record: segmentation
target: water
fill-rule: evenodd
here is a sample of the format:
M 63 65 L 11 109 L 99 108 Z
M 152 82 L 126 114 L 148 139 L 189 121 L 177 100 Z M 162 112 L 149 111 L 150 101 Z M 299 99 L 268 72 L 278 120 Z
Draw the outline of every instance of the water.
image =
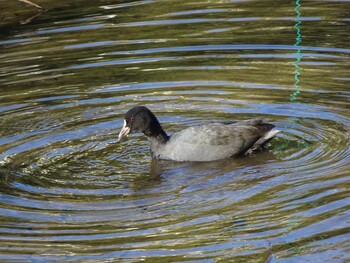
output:
M 349 15 L 347 1 L 300 1 L 300 8 L 294 1 L 163 1 L 159 0 L 129 1 L 62 1 L 27 23 L 4 27 L 0 42 L 0 111 L 1 117 L 0 136 L 0 262 L 301 262 L 345 262 L 350 260 L 349 207 L 350 116 L 349 105 Z M 126 110 L 136 105 L 146 105 L 154 111 L 170 134 L 189 126 L 217 121 L 241 120 L 256 117 L 266 118 L 284 132 L 271 142 L 270 150 L 252 156 L 207 163 L 179 163 L 151 161 L 147 140 L 139 133 L 120 143 L 116 143 Z

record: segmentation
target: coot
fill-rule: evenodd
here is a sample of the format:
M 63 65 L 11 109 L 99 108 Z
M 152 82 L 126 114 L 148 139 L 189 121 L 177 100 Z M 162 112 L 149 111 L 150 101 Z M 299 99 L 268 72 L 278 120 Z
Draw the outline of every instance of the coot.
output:
M 212 161 L 227 158 L 232 156 L 246 154 L 264 146 L 269 141 L 280 131 L 278 130 L 272 130 L 275 126 L 265 122 L 261 119 L 253 119 L 230 124 L 218 123 L 214 123 L 191 127 L 185 129 L 170 136 L 168 136 L 153 113 L 147 107 L 141 106 L 136 106 L 128 111 L 125 116 L 124 123 L 118 137 L 118 141 L 132 132 L 141 132 L 145 134 L 149 141 L 153 158 L 180 161 Z

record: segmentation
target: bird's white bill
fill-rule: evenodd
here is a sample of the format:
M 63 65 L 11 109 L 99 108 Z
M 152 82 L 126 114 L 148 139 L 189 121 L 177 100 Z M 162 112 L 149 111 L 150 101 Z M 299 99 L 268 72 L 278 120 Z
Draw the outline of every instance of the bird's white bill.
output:
M 124 123 L 122 128 L 118 136 L 118 142 L 121 141 L 122 138 L 126 136 L 130 133 L 130 128 L 128 127 L 126 127 L 126 122 L 124 119 Z

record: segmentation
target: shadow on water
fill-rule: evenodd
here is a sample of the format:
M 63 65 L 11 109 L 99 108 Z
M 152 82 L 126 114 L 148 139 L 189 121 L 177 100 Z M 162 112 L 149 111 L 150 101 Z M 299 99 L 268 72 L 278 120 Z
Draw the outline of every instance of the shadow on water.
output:
M 177 176 L 181 175 L 185 177 L 190 175 L 195 174 L 203 176 L 207 173 L 214 176 L 219 176 L 226 173 L 232 172 L 236 170 L 241 167 L 263 164 L 275 160 L 274 154 L 270 152 L 261 152 L 258 157 L 254 154 L 250 156 L 234 157 L 222 160 L 207 162 L 176 162 L 168 160 L 164 160 L 152 159 L 149 171 L 149 175 L 145 178 L 137 178 L 137 180 L 146 180 L 146 182 L 153 181 L 161 182 L 162 179 L 166 180 L 167 176 L 175 175 Z

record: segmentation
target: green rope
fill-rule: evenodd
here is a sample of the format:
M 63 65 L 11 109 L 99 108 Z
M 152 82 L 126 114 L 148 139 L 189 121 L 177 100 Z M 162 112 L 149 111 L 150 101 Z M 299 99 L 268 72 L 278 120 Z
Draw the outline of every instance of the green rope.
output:
M 301 74 L 302 69 L 299 65 L 302 59 L 302 53 L 300 49 L 297 50 L 297 55 L 296 59 L 293 63 L 294 69 L 295 67 L 294 76 L 294 89 L 295 89 L 294 93 L 290 95 L 290 101 L 294 102 L 297 98 L 297 96 L 300 92 L 300 88 L 299 85 L 300 81 L 299 77 Z M 299 47 L 302 41 L 301 31 L 299 25 L 302 23 L 300 19 L 301 18 L 301 14 L 299 10 L 301 6 L 300 1 L 302 0 L 296 0 L 296 6 L 294 10 L 296 13 L 296 24 L 295 22 L 294 28 L 296 31 L 296 42 L 293 46 Z

